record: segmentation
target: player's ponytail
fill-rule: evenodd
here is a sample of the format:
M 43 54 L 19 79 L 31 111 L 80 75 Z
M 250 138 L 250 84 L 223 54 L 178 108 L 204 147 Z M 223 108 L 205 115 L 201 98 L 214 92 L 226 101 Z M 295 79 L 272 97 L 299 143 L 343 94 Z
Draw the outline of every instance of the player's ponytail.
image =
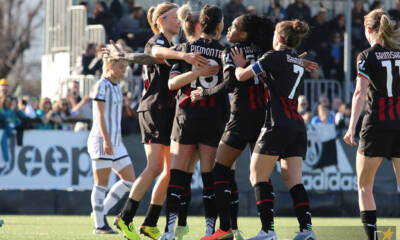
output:
M 262 17 L 252 14 L 245 14 L 240 17 L 239 24 L 240 31 L 247 33 L 247 41 L 251 43 L 254 47 L 259 48 L 263 53 L 272 49 L 272 42 L 274 31 L 274 26 L 272 22 L 268 18 Z
M 395 50 L 400 50 L 400 29 L 396 29 L 394 24 L 391 20 L 388 14 L 381 9 L 376 9 L 368 13 L 364 18 L 365 26 L 371 29 L 373 33 L 375 33 L 376 38 L 381 42 L 383 47 L 388 49 Z
M 211 34 L 216 34 L 217 27 L 221 22 L 223 19 L 223 14 L 221 9 L 217 6 L 209 5 L 205 5 L 202 9 L 200 13 L 200 20 L 201 29 L 203 33 L 213 35 Z
M 193 13 L 189 5 L 190 4 L 184 4 L 179 8 L 177 13 L 178 17 L 178 18 L 181 22 L 182 28 L 184 32 L 187 39 L 193 38 L 195 34 L 196 24 L 200 23 L 199 22 L 199 13 L 197 12 Z
M 302 21 L 295 19 L 297 20 L 289 21 L 285 21 L 278 23 L 276 27 L 276 31 L 278 34 L 282 39 L 281 44 L 288 48 L 295 48 L 300 45 L 301 41 L 304 37 L 309 31 L 309 26 L 306 22 Z
M 150 26 L 154 34 L 158 34 L 160 32 L 161 26 L 159 26 L 158 22 L 158 18 L 163 17 L 163 15 L 173 9 L 178 8 L 178 7 L 176 4 L 168 2 L 163 2 L 165 3 L 158 4 L 155 8 L 154 6 L 152 7 L 148 10 L 147 19 Z
M 147 15 L 147 19 L 150 26 L 153 32 L 156 34 L 160 31 L 159 30 L 156 26 L 153 21 L 153 15 L 156 8 L 153 6 L 149 8 Z

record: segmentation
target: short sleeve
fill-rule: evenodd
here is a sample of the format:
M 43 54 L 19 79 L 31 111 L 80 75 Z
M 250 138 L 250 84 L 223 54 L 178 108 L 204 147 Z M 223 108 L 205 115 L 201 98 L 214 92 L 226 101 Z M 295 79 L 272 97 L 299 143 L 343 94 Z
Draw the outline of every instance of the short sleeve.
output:
M 97 101 L 103 101 L 105 102 L 106 89 L 106 85 L 104 81 L 98 81 L 95 86 L 93 95 L 93 99 Z
M 176 61 L 178 62 L 174 63 L 171 69 L 170 74 L 182 74 L 183 72 L 182 65 L 183 67 L 183 62 L 181 61 Z
M 258 61 L 253 64 L 252 65 L 252 70 L 255 75 L 260 75 L 260 74 L 269 72 L 274 68 L 274 64 L 276 64 L 276 61 L 273 60 L 273 51 L 268 51 L 270 52 L 265 53 Z
M 231 68 L 235 68 L 235 65 L 232 58 L 231 59 L 230 50 L 229 48 L 225 50 L 224 50 L 221 56 L 222 63 L 224 67 L 223 70 L 224 72 Z
M 366 52 L 362 52 L 358 55 L 357 60 L 357 75 L 367 79 L 367 80 L 371 80 L 370 77 L 370 72 L 368 68 Z

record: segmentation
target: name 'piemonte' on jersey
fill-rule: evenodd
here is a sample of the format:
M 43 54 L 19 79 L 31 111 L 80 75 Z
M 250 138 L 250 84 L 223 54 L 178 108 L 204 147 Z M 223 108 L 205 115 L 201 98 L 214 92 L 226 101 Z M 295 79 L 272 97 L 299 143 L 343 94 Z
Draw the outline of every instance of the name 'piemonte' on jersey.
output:
M 200 39 L 186 43 L 181 45 L 181 50 L 187 52 L 198 52 L 200 53 L 209 60 L 209 64 L 222 66 L 217 75 L 205 77 L 200 77 L 196 80 L 180 89 L 177 94 L 177 108 L 176 115 L 187 114 L 194 116 L 204 116 L 204 114 L 210 115 L 214 114 L 218 115 L 222 113 L 226 114 L 228 110 L 228 100 L 226 95 L 222 95 L 212 96 L 208 98 L 204 98 L 197 102 L 191 102 L 190 95 L 191 91 L 199 87 L 206 88 L 212 88 L 223 81 L 222 63 L 221 58 L 224 48 L 217 40 L 212 40 L 201 38 Z M 184 73 L 192 70 L 195 67 L 183 61 L 181 61 L 173 65 L 170 73 Z

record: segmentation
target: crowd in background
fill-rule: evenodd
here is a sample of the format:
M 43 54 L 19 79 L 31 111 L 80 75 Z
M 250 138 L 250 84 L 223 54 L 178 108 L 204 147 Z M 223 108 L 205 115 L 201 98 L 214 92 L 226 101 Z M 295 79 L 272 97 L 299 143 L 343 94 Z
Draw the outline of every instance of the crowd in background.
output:
M 8 83 L 6 79 L 0 79 L 0 128 L 50 129 L 71 130 L 77 131 L 89 129 L 91 116 L 91 99 L 87 96 L 83 97 L 79 96 L 79 82 L 71 82 L 68 87 L 67 95 L 54 102 L 48 98 L 41 99 L 29 96 L 16 98 L 8 94 Z M 307 51 L 309 59 L 318 62 L 320 66 L 319 70 L 310 73 L 305 78 L 316 79 L 334 79 L 342 83 L 344 79 L 343 64 L 344 58 L 343 54 L 345 25 L 345 16 L 341 13 L 329 19 L 327 10 L 322 6 L 316 14 L 312 17 L 310 7 L 302 0 L 298 0 L 287 6 L 282 6 L 279 0 L 273 0 L 264 15 L 269 18 L 275 23 L 287 19 L 298 19 L 308 21 L 311 26 L 311 32 L 298 51 Z M 102 24 L 105 28 L 107 42 L 111 39 L 122 45 L 127 52 L 142 52 L 145 45 L 152 33 L 147 21 L 145 9 L 140 6 L 135 6 L 133 0 L 114 0 L 106 2 L 100 0 L 91 7 L 83 0 L 80 4 L 88 7 L 88 24 Z M 299 112 L 308 124 L 324 123 L 335 125 L 339 135 L 343 135 L 349 121 L 350 113 L 350 105 L 339 98 L 330 99 L 323 94 L 314 106 L 310 106 L 306 96 L 300 96 L 298 103 Z M 136 111 L 142 93 L 143 85 L 141 78 L 141 65 L 130 64 L 124 78 L 121 83 L 124 98 L 123 117 L 123 134 L 127 134 L 137 130 Z M 359 52 L 369 47 L 364 35 L 363 18 L 369 10 L 382 7 L 381 1 L 375 1 L 366 8 L 363 0 L 354 0 L 352 14 L 352 45 L 353 67 L 356 67 L 355 58 Z M 93 43 L 88 43 L 84 52 L 77 60 L 73 72 L 78 75 L 95 75 L 98 79 L 102 72 L 102 49 L 105 45 L 97 45 Z M 245 13 L 251 13 L 258 14 L 254 6 L 243 6 L 243 0 L 230 0 L 223 8 L 226 29 L 230 26 L 234 18 Z M 388 12 L 400 27 L 400 0 L 396 0 L 396 7 Z M 356 69 L 352 69 L 354 80 Z M 225 41 L 223 37 L 221 41 Z

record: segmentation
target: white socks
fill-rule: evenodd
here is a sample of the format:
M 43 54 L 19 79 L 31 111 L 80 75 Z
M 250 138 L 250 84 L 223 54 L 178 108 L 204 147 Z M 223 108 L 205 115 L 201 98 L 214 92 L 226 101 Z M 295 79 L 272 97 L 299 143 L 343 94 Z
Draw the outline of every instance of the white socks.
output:
M 113 185 L 109 192 L 104 200 L 104 215 L 107 215 L 110 209 L 113 208 L 124 195 L 127 192 L 129 192 L 133 184 L 133 182 L 126 181 L 121 179 Z
M 97 185 L 94 185 L 92 190 L 91 199 L 92 208 L 94 216 L 95 228 L 100 228 L 104 226 L 104 206 L 103 204 L 107 189 L 106 187 Z

